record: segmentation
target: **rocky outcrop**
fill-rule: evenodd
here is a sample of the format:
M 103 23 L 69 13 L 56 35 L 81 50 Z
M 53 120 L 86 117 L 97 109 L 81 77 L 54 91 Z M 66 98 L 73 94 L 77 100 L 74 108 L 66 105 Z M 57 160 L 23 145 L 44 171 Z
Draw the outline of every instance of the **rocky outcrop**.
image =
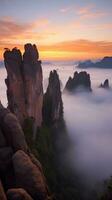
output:
M 6 192 L 8 190 L 7 194 L 7 198 L 13 200 L 19 199 L 28 200 L 32 200 L 30 199 L 37 200 L 47 200 L 48 198 L 48 191 L 45 178 L 43 172 L 42 167 L 40 163 L 35 157 L 35 156 L 31 154 L 26 142 L 25 139 L 23 131 L 15 115 L 11 113 L 8 109 L 5 109 L 0 103 L 0 177 Z M 0 185 L 0 200 L 6 200 L 4 191 L 1 183 Z M 17 189 L 17 188 L 21 188 L 22 189 Z
M 66 90 L 70 92 L 83 91 L 92 91 L 91 88 L 91 83 L 90 76 L 86 71 L 82 71 L 78 73 L 77 70 L 74 74 L 73 78 L 71 77 L 70 76 L 66 84 L 65 89 Z
M 37 60 L 39 59 L 39 54 L 36 45 L 26 44 L 24 48 L 25 48 L 25 51 L 23 55 L 23 59 L 21 52 L 17 48 L 13 48 L 11 52 L 8 48 L 5 52 L 4 55 L 4 59 L 5 65 L 7 72 L 7 78 L 5 82 L 6 82 L 7 87 L 8 107 L 17 117 L 21 123 L 22 125 L 25 119 L 30 117 L 34 119 L 34 129 L 41 126 L 42 118 L 43 93 L 42 79 L 43 80 L 42 74 L 41 61 Z
M 44 95 L 43 112 L 43 118 L 44 122 L 48 124 L 50 123 L 52 124 L 54 122 L 58 121 L 63 118 L 63 106 L 61 92 L 60 86 L 60 82 L 59 77 L 56 70 L 50 72 L 49 81 L 46 93 Z
M 32 162 L 29 156 L 24 152 L 20 150 L 13 155 L 13 163 L 16 179 L 17 184 L 18 186 L 23 188 L 35 199 L 46 199 L 47 194 L 46 190 L 45 183 L 41 174 L 41 172 L 38 167 L 34 164 Z
M 12 148 L 14 152 L 18 150 L 22 150 L 26 152 L 28 148 L 25 140 L 23 131 L 15 115 L 11 113 L 8 109 L 5 109 L 2 105 L 1 103 L 0 105 L 0 126 L 4 134 L 3 137 L 5 137 L 5 141 L 6 141 L 5 143 Z
M 109 80 L 107 79 L 103 82 L 105 83 L 101 83 L 100 88 L 109 89 L 110 88 L 109 84 Z
M 22 124 L 24 119 L 27 115 L 25 107 L 24 90 L 23 84 L 22 69 L 22 56 L 21 52 L 17 48 L 13 48 L 11 52 L 9 49 L 6 49 L 5 53 L 4 54 L 4 61 L 7 72 L 7 79 L 5 80 L 7 88 L 8 107 L 11 111 L 12 112 L 16 115 Z
M 24 189 L 20 188 L 15 188 L 13 189 L 9 189 L 7 192 L 7 196 L 8 200 L 34 200 L 32 198 Z

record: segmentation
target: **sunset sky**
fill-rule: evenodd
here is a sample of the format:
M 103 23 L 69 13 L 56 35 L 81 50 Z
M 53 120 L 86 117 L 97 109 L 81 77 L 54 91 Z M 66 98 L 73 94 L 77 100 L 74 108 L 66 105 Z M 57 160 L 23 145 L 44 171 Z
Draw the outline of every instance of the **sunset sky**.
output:
M 10 48 L 16 47 L 20 48 L 23 52 L 23 47 L 25 43 L 34 43 L 38 46 L 40 54 L 40 58 L 44 60 L 65 60 L 86 59 L 90 58 L 94 59 L 103 57 L 104 56 L 112 56 L 112 0 L 0 0 L 0 59 L 2 59 L 3 50 L 6 46 Z

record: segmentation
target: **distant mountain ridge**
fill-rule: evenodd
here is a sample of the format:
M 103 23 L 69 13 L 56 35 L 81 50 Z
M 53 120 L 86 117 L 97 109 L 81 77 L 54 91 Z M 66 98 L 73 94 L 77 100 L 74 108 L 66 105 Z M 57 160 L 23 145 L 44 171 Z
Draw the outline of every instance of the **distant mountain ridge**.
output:
M 84 62 L 79 63 L 77 66 L 77 68 L 108 68 L 112 69 L 112 57 L 109 57 L 107 56 L 105 57 L 101 60 L 95 63 L 90 60 L 88 60 Z

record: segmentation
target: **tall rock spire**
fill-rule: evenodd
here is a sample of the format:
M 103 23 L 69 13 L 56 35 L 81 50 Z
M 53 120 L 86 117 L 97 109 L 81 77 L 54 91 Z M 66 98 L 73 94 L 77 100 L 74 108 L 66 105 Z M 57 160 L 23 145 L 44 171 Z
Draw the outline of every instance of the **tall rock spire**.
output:
M 4 56 L 4 61 L 7 72 L 7 79 L 5 80 L 7 88 L 8 107 L 11 111 L 11 112 L 15 113 L 21 123 L 23 123 L 24 120 L 27 116 L 25 108 L 24 88 L 24 86 L 22 74 L 22 66 L 23 68 L 22 61 L 22 56 L 21 52 L 17 48 L 13 48 L 12 51 L 8 49 L 5 51 Z
M 28 44 L 27 43 L 24 47 L 25 51 L 22 59 L 21 51 L 16 48 L 12 49 L 12 51 L 8 50 L 7 48 L 4 54 L 4 59 L 5 65 L 7 72 L 7 76 L 6 83 L 7 87 L 8 107 L 13 113 L 15 113 L 21 123 L 22 125 L 25 119 L 30 117 L 34 119 L 35 123 L 34 128 L 36 132 L 36 128 L 41 126 L 42 118 L 42 114 L 43 94 L 43 86 L 42 84 L 43 78 L 42 74 L 41 61 L 37 60 L 39 59 L 39 54 L 36 45 Z
M 47 90 L 44 96 L 43 111 L 43 119 L 46 124 L 51 124 L 56 122 L 63 118 L 63 105 L 61 93 L 60 82 L 59 77 L 56 70 L 50 72 L 49 80 L 49 84 L 48 85 Z

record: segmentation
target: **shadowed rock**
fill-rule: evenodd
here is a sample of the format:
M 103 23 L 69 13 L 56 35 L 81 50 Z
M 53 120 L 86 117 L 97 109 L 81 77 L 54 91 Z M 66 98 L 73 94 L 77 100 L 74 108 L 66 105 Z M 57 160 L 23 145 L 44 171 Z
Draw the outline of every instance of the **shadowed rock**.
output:
M 85 71 L 79 72 L 78 74 L 77 70 L 74 74 L 73 78 L 71 77 L 70 76 L 66 84 L 65 89 L 66 90 L 71 92 L 76 91 L 91 91 L 91 84 L 90 75 Z
M 0 179 L 0 200 L 7 200 L 4 190 Z
M 42 113 L 43 95 L 43 84 L 42 86 L 43 80 L 41 64 L 41 61 L 38 61 L 39 56 L 38 51 L 35 45 L 28 44 L 26 45 L 25 46 L 25 51 L 23 57 L 23 68 L 24 84 L 25 96 L 26 110 L 28 117 L 30 117 L 34 118 L 34 139 L 36 135 L 36 129 L 41 126 L 42 118 Z
M 15 174 L 18 188 L 19 187 L 21 187 L 27 191 L 35 200 L 37 199 L 42 200 L 47 199 L 47 193 L 44 180 L 43 179 L 41 175 L 41 171 L 40 170 L 35 164 L 33 164 L 29 156 L 22 151 L 20 150 L 13 155 L 13 164 L 15 172 Z
M 17 119 L 15 115 L 11 113 L 8 109 L 4 108 L 0 102 L 0 131 L 1 129 L 0 136 L 1 143 L 0 150 L 0 177 L 3 183 L 5 190 L 12 188 L 18 187 L 23 188 L 20 190 L 9 190 L 8 193 L 8 199 L 14 200 L 19 199 L 29 200 L 33 198 L 35 200 L 45 200 L 49 194 L 42 168 L 41 164 L 40 163 L 30 151 L 25 140 L 24 134 L 18 120 Z M 23 189 L 24 189 L 30 194 L 29 197 L 28 195 Z M 2 190 L 0 187 L 0 192 Z M 2 194 L 1 192 L 0 194 L 1 196 Z M 30 199 L 31 194 L 32 197 Z M 0 198 L 0 200 L 2 200 L 2 198 Z
M 24 134 L 20 125 L 15 115 L 11 113 L 8 109 L 5 109 L 0 103 L 0 126 L 2 129 L 2 131 L 5 137 L 6 142 L 7 140 L 7 145 L 12 147 L 13 150 L 16 151 L 20 149 L 26 152 L 27 152 L 28 147 L 27 146 L 25 139 Z
M 8 200 L 34 200 L 32 198 L 24 189 L 20 188 L 15 188 L 13 189 L 9 189 L 7 192 L 7 196 Z
M 100 86 L 102 88 L 109 89 L 110 88 L 109 84 L 109 80 L 107 78 L 102 85 L 102 82 Z
M 24 48 L 25 48 L 25 51 L 23 55 L 23 60 L 22 58 L 21 51 L 16 48 L 12 49 L 12 51 L 8 50 L 7 48 L 4 54 L 4 59 L 5 65 L 7 72 L 7 78 L 5 82 L 6 82 L 7 87 L 8 107 L 17 117 L 21 123 L 22 124 L 23 124 L 25 119 L 30 117 L 34 119 L 34 129 L 36 132 L 36 128 L 41 126 L 42 118 L 42 114 L 43 94 L 43 89 L 42 82 L 43 78 L 42 74 L 41 61 L 37 60 L 39 59 L 39 54 L 36 45 L 26 44 Z
M 44 96 L 43 111 L 43 116 L 44 122 L 48 124 L 59 120 L 63 118 L 63 106 L 61 92 L 60 86 L 60 82 L 59 77 L 56 71 L 56 70 L 50 72 L 49 81 L 48 85 L 47 90 Z
M 6 141 L 4 136 L 0 128 L 0 148 L 3 147 L 7 146 L 6 145 Z
M 5 173 L 6 171 L 7 170 L 8 170 L 11 164 L 12 159 L 13 151 L 11 147 L 3 147 L 5 148 L 0 148 L 0 173 Z

